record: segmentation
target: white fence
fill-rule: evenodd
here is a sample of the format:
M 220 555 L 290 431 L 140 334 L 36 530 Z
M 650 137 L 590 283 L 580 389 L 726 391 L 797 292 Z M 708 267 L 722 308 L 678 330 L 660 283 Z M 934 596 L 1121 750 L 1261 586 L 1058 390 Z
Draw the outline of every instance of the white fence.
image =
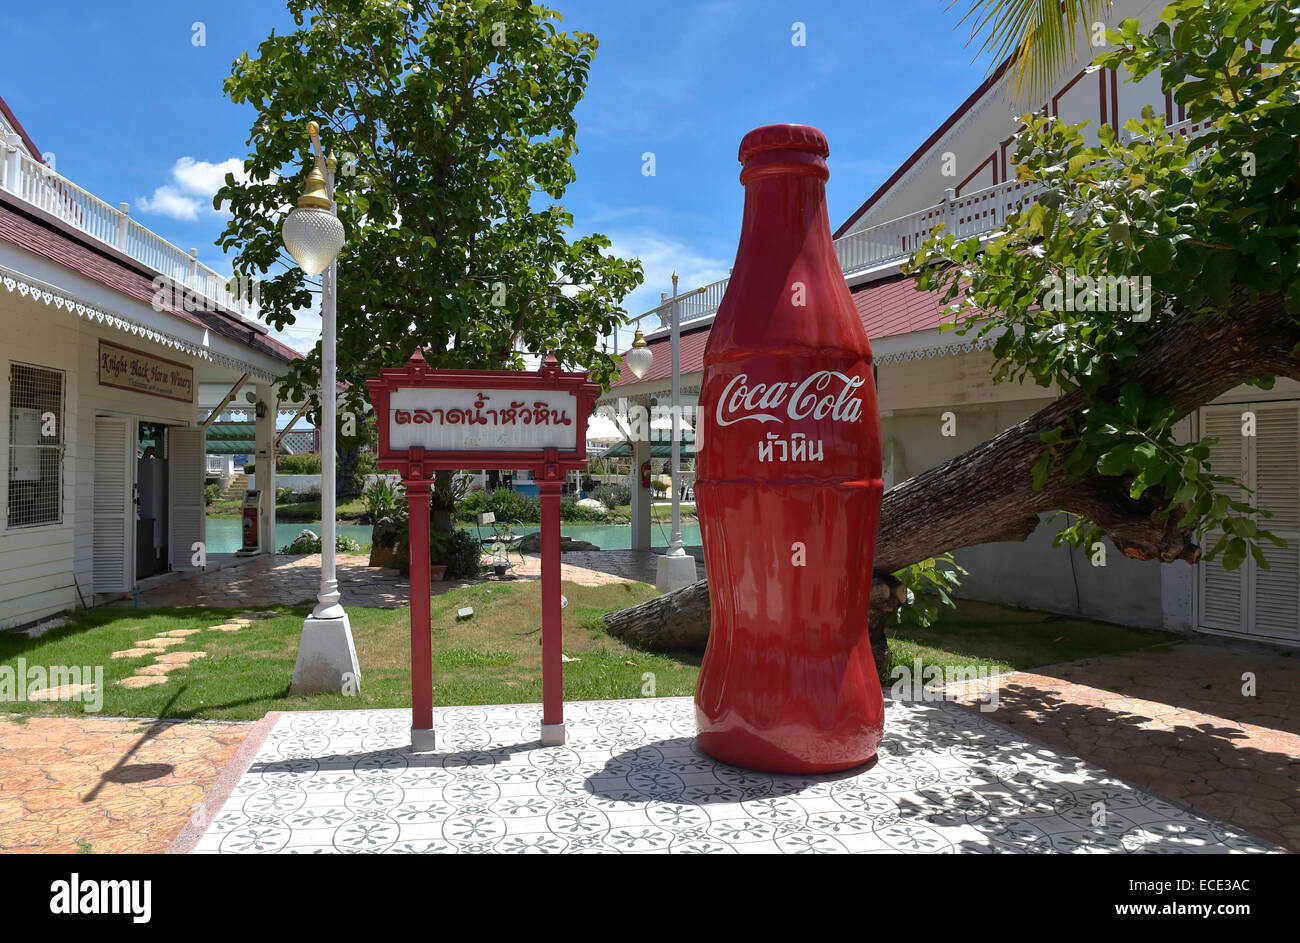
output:
M 0 142 L 0 188 L 55 217 L 78 231 L 112 247 L 168 278 L 178 290 L 191 290 L 214 304 L 249 317 L 256 315 L 256 306 L 250 292 L 242 290 L 227 277 L 197 261 L 197 250 L 183 251 L 129 217 L 128 203 L 114 207 L 63 177 L 28 155 L 20 148 L 18 135 L 10 135 L 6 142 Z

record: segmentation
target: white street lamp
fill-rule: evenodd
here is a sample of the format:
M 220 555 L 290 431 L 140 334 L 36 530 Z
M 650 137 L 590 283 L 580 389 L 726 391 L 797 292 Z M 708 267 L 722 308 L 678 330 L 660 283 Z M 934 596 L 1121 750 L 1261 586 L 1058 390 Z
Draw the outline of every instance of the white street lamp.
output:
M 336 334 L 337 256 L 344 243 L 344 228 L 335 214 L 334 181 L 336 162 L 332 155 L 324 167 L 317 123 L 313 121 L 307 125 L 315 161 L 297 206 L 282 225 L 285 246 L 309 278 L 322 274 L 322 346 L 321 373 L 322 479 L 321 485 L 322 545 L 321 575 L 317 606 L 305 622 L 290 692 L 329 691 L 354 694 L 360 691 L 360 673 L 348 617 L 341 604 L 336 571 L 336 405 L 337 391 Z
M 680 306 L 678 296 L 678 274 L 674 271 L 672 275 L 673 287 L 673 299 L 671 308 L 672 402 L 672 447 L 671 472 L 672 530 L 667 553 L 660 556 L 657 562 L 656 587 L 665 593 L 696 582 L 696 560 L 684 551 L 681 534 L 680 511 L 680 456 L 681 434 L 680 363 Z
M 653 361 L 653 354 L 646 342 L 643 334 L 638 323 L 631 349 L 624 356 L 624 361 L 635 376 L 639 379 L 643 378 L 650 368 Z

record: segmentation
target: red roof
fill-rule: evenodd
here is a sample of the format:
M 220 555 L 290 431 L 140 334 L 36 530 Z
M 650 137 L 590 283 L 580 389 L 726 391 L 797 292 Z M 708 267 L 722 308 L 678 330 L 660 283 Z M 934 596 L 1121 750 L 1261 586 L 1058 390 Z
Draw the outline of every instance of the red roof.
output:
M 873 341 L 885 337 L 933 329 L 943 321 L 943 306 L 938 292 L 916 290 L 914 277 L 898 274 L 851 289 L 853 299 L 869 339 Z M 639 379 L 624 365 L 619 379 L 612 385 L 612 389 L 640 382 L 669 378 L 671 374 L 671 344 L 668 335 L 647 343 L 653 354 L 652 366 L 645 377 Z M 711 325 L 681 335 L 681 371 L 683 375 L 702 370 L 704 351 L 710 331 Z
M 852 296 L 869 339 L 874 340 L 885 337 L 937 328 L 943 319 L 941 297 L 937 291 L 916 291 L 914 277 L 899 274 L 860 286 L 854 290 Z
M 32 158 L 44 164 L 43 156 L 22 125 L 2 97 L 0 97 L 0 109 L 9 125 L 13 128 L 23 141 Z
M 672 373 L 671 340 L 669 334 L 647 343 L 653 354 L 652 365 L 643 378 L 637 378 L 624 364 L 619 378 L 611 387 L 615 388 L 641 382 L 670 378 Z M 683 332 L 680 337 L 680 371 L 682 375 L 702 370 L 704 351 L 710 332 L 710 326 L 694 329 L 689 333 Z
M 9 194 L 0 192 L 0 239 L 41 256 L 139 301 L 152 305 L 156 294 L 153 284 L 155 273 L 150 269 L 109 247 L 99 244 L 51 216 L 24 203 Z M 266 334 L 265 328 L 224 309 L 206 309 L 184 304 L 165 306 L 165 310 L 188 322 L 285 362 L 302 359 L 302 355 Z

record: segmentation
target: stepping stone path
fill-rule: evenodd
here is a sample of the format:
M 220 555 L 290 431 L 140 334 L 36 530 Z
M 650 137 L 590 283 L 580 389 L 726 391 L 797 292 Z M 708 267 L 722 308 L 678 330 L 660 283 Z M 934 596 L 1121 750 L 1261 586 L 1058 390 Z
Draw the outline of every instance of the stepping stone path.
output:
M 193 628 L 164 631 L 151 638 L 138 640 L 133 648 L 112 652 L 112 658 L 139 658 L 154 655 L 153 663 L 139 666 L 132 675 L 115 682 L 119 686 L 130 689 L 152 686 L 167 683 L 169 673 L 185 668 L 190 662 L 207 656 L 207 652 L 184 650 L 167 651 L 174 646 L 183 645 L 189 637 L 198 634 L 202 629 Z M 241 614 L 222 624 L 210 626 L 211 630 L 230 632 L 238 631 L 252 625 L 255 621 L 275 615 L 272 611 L 260 611 Z

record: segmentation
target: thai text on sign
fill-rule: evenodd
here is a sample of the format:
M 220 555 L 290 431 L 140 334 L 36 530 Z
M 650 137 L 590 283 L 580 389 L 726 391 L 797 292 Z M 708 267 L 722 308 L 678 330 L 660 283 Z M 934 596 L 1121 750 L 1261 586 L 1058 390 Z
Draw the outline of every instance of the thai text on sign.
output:
M 577 444 L 575 419 L 578 413 L 576 396 L 562 390 L 474 389 L 400 387 L 392 391 L 389 403 L 389 448 L 404 449 L 417 446 L 433 451 L 513 450 L 574 449 Z
M 192 367 L 101 340 L 99 344 L 99 384 L 167 398 L 189 403 L 194 400 L 194 372 Z

